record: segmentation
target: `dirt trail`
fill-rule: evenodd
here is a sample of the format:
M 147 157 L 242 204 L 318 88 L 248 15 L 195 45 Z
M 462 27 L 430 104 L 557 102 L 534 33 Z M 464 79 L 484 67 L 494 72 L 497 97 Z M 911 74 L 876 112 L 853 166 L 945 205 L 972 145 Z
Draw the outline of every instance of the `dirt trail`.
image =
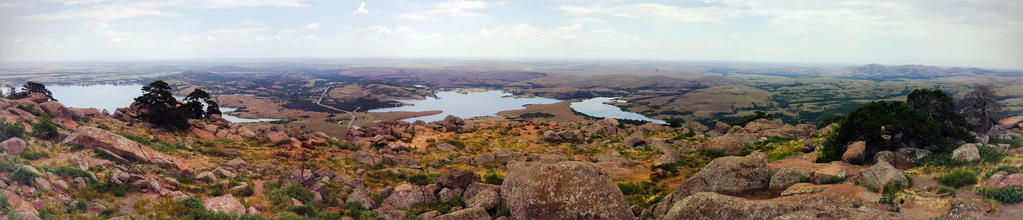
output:
M 324 91 L 318 99 L 315 104 L 316 104 L 323 107 L 337 111 L 346 113 L 350 115 L 350 119 L 346 128 L 350 129 L 352 127 L 352 123 L 356 120 L 356 115 L 352 112 L 342 110 L 329 106 L 321 104 L 322 100 L 327 93 L 329 92 L 332 87 L 328 86 L 329 87 L 326 87 Z M 358 111 L 361 107 L 362 106 L 358 107 L 353 111 Z

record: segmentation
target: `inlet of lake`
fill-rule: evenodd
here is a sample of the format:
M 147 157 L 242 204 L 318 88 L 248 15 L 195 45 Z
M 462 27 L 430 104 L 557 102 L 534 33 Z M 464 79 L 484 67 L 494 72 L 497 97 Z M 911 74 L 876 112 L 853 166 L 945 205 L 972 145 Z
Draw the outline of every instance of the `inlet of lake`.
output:
M 520 97 L 513 97 L 511 93 L 497 90 L 492 90 L 481 92 L 471 92 L 441 91 L 436 93 L 436 97 L 428 97 L 423 100 L 395 100 L 407 104 L 403 106 L 370 110 L 370 112 L 394 112 L 399 111 L 416 112 L 442 110 L 440 114 L 430 115 L 403 119 L 404 121 L 413 122 L 417 120 L 422 120 L 426 122 L 439 121 L 449 115 L 453 115 L 462 118 L 469 118 L 485 116 L 495 116 L 500 111 L 521 109 L 530 104 L 551 104 L 561 102 L 561 100 L 549 98 L 537 97 L 524 98 Z M 593 117 L 625 119 L 647 121 L 664 124 L 662 120 L 652 119 L 636 113 L 622 111 L 620 108 L 605 103 L 616 99 L 605 97 L 597 97 L 569 104 L 573 110 Z
M 464 118 L 469 118 L 487 116 L 495 116 L 498 111 L 524 109 L 527 104 L 554 104 L 563 100 L 539 97 L 515 97 L 510 93 L 498 90 L 491 90 L 481 92 L 438 91 L 435 97 L 428 97 L 423 100 L 395 100 L 408 105 L 396 107 L 373 109 L 368 112 L 383 112 L 404 111 L 415 112 L 441 110 L 440 114 L 423 116 L 403 119 L 410 122 L 421 120 L 428 122 L 439 121 L 448 115 L 452 115 Z M 53 85 L 47 87 L 60 102 L 66 106 L 80 108 L 95 108 L 113 113 L 117 108 L 130 106 L 135 98 L 142 95 L 141 85 Z M 571 103 L 570 107 L 575 111 L 594 117 L 639 120 L 665 124 L 662 120 L 652 119 L 636 113 L 623 111 L 619 108 L 605 103 L 617 100 L 607 97 L 598 97 Z M 262 118 L 254 119 L 244 118 L 223 114 L 226 120 L 237 123 L 277 121 L 281 119 Z M 221 110 L 226 113 L 237 110 L 236 108 L 222 107 Z
M 142 95 L 142 85 L 111 85 L 57 85 L 47 86 L 55 98 L 64 105 L 68 107 L 83 108 L 95 108 L 101 110 L 106 110 L 112 114 L 116 111 L 116 108 L 127 107 L 131 105 L 135 98 Z M 280 119 L 261 118 L 255 119 L 244 118 L 223 114 L 224 119 L 234 123 L 263 122 L 276 121 Z M 237 110 L 236 108 L 221 107 L 222 112 L 226 113 Z M 184 97 L 176 97 L 180 99 Z

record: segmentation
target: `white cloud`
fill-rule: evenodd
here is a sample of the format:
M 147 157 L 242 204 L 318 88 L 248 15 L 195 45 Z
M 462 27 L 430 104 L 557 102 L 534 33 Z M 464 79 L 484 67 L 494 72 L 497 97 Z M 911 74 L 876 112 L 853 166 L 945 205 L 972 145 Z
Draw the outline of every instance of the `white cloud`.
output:
M 305 37 L 302 39 L 311 40 L 315 40 L 320 39 L 315 35 L 309 35 Z
M 453 0 L 449 0 L 449 1 L 437 3 L 431 9 L 422 11 L 403 14 L 399 15 L 401 18 L 417 20 L 425 20 L 443 18 L 455 18 L 478 17 L 485 16 L 485 14 L 472 11 L 477 10 L 498 7 L 508 3 L 504 1 L 489 2 L 479 1 Z
M 308 29 L 316 29 L 320 28 L 320 24 L 318 23 L 313 23 L 305 25 L 304 24 L 303 28 Z
M 352 14 L 365 14 L 369 12 L 366 8 L 366 3 L 362 1 L 360 5 L 356 10 L 352 11 Z
M 205 9 L 251 7 L 309 7 L 300 0 L 251 0 L 247 1 L 229 0 L 160 0 L 124 1 L 85 0 L 79 1 L 68 1 L 64 3 L 66 10 L 58 12 L 34 14 L 16 17 L 22 20 L 60 20 L 69 19 L 110 20 L 159 15 L 176 15 L 166 11 L 176 9 Z
M 597 17 L 604 16 L 620 18 L 635 18 L 658 19 L 679 22 L 717 22 L 723 19 L 737 17 L 745 15 L 743 10 L 724 7 L 680 7 L 654 3 L 639 3 L 637 4 L 626 4 L 606 7 L 601 5 L 580 6 L 570 5 L 561 6 L 560 9 L 566 14 L 571 16 L 586 17 Z
M 391 34 L 392 32 L 392 30 L 386 27 L 382 26 L 374 26 L 370 28 L 377 33 L 384 34 Z

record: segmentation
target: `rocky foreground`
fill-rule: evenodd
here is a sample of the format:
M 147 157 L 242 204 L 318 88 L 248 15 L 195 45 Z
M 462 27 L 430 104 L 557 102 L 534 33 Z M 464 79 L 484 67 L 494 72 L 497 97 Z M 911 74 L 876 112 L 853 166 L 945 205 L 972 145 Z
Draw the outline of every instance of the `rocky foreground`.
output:
M 154 128 L 133 118 L 133 109 L 121 109 L 112 114 L 91 109 L 68 108 L 39 96 L 16 100 L 0 99 L 0 115 L 9 124 L 23 126 L 27 132 L 2 140 L 3 159 L 0 163 L 0 195 L 4 218 L 49 219 L 109 218 L 126 219 L 190 218 L 201 219 L 267 218 L 394 219 L 918 219 L 1023 219 L 1023 205 L 985 199 L 979 189 L 999 189 L 1023 186 L 1023 174 L 1013 170 L 993 172 L 998 165 L 1023 166 L 1023 147 L 987 142 L 992 139 L 1018 138 L 1023 127 L 1023 116 L 1001 120 L 997 133 L 980 135 L 979 143 L 965 143 L 951 156 L 967 161 L 982 160 L 980 150 L 992 148 L 1009 156 L 995 160 L 961 166 L 979 173 L 980 181 L 955 189 L 942 186 L 933 180 L 951 168 L 917 165 L 931 153 L 913 148 L 879 152 L 872 158 L 865 158 L 863 142 L 850 144 L 841 161 L 815 164 L 822 139 L 833 127 L 818 128 L 812 125 L 788 125 L 776 120 L 757 120 L 740 127 L 717 122 L 712 128 L 692 121 L 676 128 L 652 124 L 637 126 L 621 124 L 612 119 L 580 123 L 490 118 L 463 120 L 452 116 L 435 123 L 389 121 L 348 132 L 347 137 L 331 137 L 321 132 L 310 134 L 279 128 L 254 130 L 219 119 L 192 120 L 188 129 L 173 132 Z M 50 117 L 59 129 L 57 137 L 37 137 L 32 130 L 40 117 Z

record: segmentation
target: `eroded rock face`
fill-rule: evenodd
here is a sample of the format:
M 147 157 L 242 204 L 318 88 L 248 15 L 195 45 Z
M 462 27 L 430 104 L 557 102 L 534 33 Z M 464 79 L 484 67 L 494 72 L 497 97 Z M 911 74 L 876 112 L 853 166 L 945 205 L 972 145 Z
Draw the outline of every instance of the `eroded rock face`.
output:
M 513 217 L 521 219 L 633 219 L 633 214 L 625 201 L 624 196 L 608 175 L 595 165 L 586 163 L 569 161 L 554 163 L 532 162 L 514 162 L 508 164 L 508 172 L 500 191 L 501 196 Z
M 181 167 L 172 160 L 166 155 L 121 136 L 111 132 L 94 127 L 87 126 L 83 126 L 75 129 L 73 133 L 63 140 L 63 144 L 72 144 L 79 145 L 85 148 L 97 148 L 102 149 L 124 159 L 136 159 L 157 164 L 162 166 L 180 169 Z
M 443 215 L 438 216 L 431 219 L 438 220 L 487 220 L 491 219 L 489 214 L 483 208 L 477 207 L 468 208 L 456 211 Z
M 991 188 L 998 189 L 1011 186 L 1023 186 L 1023 173 L 1009 174 L 1005 171 L 1001 171 L 994 174 L 985 182 L 984 186 Z
M 600 136 L 605 137 L 620 136 L 625 134 L 625 130 L 618 127 L 621 125 L 618 121 L 612 118 L 606 118 L 599 121 L 597 121 L 594 125 L 587 129 L 591 133 Z
M 709 140 L 705 143 L 703 149 L 708 150 L 719 151 L 732 154 L 741 152 L 745 147 L 745 145 L 755 142 L 750 138 L 748 138 L 737 135 L 724 135 L 713 138 Z
M 762 153 L 756 153 L 743 157 L 729 156 L 715 159 L 698 172 L 686 182 L 669 195 L 665 197 L 663 201 L 655 206 L 653 211 L 655 216 L 660 216 L 667 212 L 670 207 L 677 202 L 689 196 L 699 192 L 714 192 L 731 195 L 735 195 L 757 190 L 768 189 L 774 171 L 767 167 L 768 160 L 766 155 Z

